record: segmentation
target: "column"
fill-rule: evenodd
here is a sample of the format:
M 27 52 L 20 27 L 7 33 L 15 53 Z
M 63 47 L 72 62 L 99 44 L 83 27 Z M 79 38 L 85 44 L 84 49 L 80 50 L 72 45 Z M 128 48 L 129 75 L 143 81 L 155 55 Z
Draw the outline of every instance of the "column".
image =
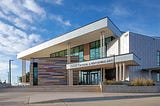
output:
M 118 81 L 118 64 L 116 64 L 116 81 Z
M 153 79 L 151 77 L 151 71 L 153 70 L 149 70 L 149 79 Z
M 102 57 L 105 57 L 106 55 L 106 51 L 105 48 L 106 50 L 105 45 L 105 32 L 103 31 L 101 32 L 102 40 Z
M 67 63 L 69 64 L 71 62 L 71 58 L 70 51 L 71 46 L 70 41 L 67 46 Z
M 73 70 L 68 70 L 69 74 L 69 86 L 73 86 Z
M 119 65 L 119 79 L 121 82 L 122 78 L 122 71 L 121 62 Z
M 104 57 L 103 56 L 103 39 L 102 41 L 103 37 L 102 39 L 102 33 L 100 36 L 100 58 Z
M 105 78 L 105 68 L 102 68 L 103 72 L 103 83 L 106 79 Z
M 125 81 L 125 63 L 123 63 L 123 81 Z
M 33 60 L 35 59 L 30 59 L 30 86 L 33 86 Z
M 26 81 L 26 60 L 22 60 L 22 83 L 24 83 L 25 85 Z
M 73 70 L 68 70 L 68 85 L 71 86 L 73 85 Z M 67 64 L 71 63 L 71 55 L 70 51 L 71 47 L 71 43 L 69 42 L 67 46 Z
M 101 75 L 101 82 L 105 81 L 103 79 L 103 69 L 102 68 L 100 69 Z

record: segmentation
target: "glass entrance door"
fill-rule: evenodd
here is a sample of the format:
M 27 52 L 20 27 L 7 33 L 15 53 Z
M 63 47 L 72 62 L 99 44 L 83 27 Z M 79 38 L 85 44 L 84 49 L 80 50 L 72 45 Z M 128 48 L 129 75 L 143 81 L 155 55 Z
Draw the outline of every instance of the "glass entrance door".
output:
M 84 76 L 82 77 L 83 79 L 81 80 L 83 80 L 82 84 L 87 85 L 88 85 L 88 74 L 87 73 L 82 75 Z
M 94 85 L 98 84 L 98 73 L 91 73 L 91 85 Z
M 95 85 L 99 84 L 99 83 L 101 80 L 100 70 L 83 70 L 85 71 L 81 71 L 81 82 L 80 80 L 81 83 L 79 84 L 86 85 Z

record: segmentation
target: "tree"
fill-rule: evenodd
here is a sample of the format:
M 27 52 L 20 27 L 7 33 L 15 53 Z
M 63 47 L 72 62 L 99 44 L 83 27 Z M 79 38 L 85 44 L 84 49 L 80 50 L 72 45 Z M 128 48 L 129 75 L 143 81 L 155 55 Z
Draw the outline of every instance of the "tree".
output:
M 30 82 L 30 72 L 27 72 L 26 75 L 26 82 Z M 22 77 L 19 77 L 19 81 L 22 82 Z

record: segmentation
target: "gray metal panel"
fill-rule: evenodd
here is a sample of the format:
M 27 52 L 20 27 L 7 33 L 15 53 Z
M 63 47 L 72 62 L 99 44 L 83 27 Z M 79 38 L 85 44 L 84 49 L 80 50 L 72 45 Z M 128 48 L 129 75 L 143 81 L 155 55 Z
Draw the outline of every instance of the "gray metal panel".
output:
M 141 69 L 151 68 L 156 67 L 156 63 L 157 59 L 156 58 L 157 54 L 157 50 L 160 50 L 160 40 L 158 39 L 153 38 L 151 37 L 138 34 L 137 34 L 130 32 L 129 35 L 129 52 L 131 52 L 135 53 L 140 59 L 141 57 L 140 66 L 131 66 L 130 69 L 130 79 L 134 79 L 135 77 L 139 77 L 148 78 L 148 73 L 146 72 L 141 72 Z

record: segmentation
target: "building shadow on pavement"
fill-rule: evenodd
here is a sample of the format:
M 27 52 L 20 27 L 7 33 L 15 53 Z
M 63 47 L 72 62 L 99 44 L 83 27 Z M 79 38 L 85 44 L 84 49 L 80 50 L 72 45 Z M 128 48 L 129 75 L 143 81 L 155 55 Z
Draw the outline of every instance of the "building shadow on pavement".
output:
M 150 95 L 136 95 L 122 96 L 108 96 L 104 97 L 106 96 L 102 97 L 93 97 L 79 98 L 68 98 L 60 99 L 45 101 L 31 103 L 34 104 L 38 104 L 41 103 L 39 104 L 52 103 L 57 103 L 72 102 L 88 102 L 97 101 L 112 100 L 117 100 L 126 99 L 130 99 L 145 98 L 156 97 L 160 97 L 160 94 L 154 94 Z

